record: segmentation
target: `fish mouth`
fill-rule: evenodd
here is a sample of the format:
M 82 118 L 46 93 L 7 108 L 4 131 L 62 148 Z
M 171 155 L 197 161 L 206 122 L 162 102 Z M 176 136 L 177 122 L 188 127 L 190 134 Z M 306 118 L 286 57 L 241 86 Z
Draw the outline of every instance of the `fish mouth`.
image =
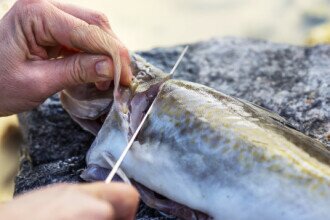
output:
M 129 102 L 128 104 L 129 112 L 128 122 L 129 124 L 129 129 L 128 136 L 131 137 L 134 133 L 140 124 L 143 118 L 158 94 L 159 91 L 163 83 L 159 83 L 151 86 L 150 85 L 150 89 L 144 92 L 135 94 Z

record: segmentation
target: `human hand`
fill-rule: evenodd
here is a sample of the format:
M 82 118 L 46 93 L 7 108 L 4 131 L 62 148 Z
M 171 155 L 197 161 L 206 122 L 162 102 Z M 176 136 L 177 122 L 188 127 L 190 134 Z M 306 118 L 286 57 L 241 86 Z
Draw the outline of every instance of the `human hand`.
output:
M 63 184 L 55 185 L 38 190 L 30 192 L 16 198 L 12 201 L 6 204 L 0 205 L 0 219 L 9 219 L 14 220 L 18 219 L 31 220 L 42 220 L 46 219 L 51 220 L 74 219 L 85 220 L 107 220 L 118 219 L 129 220 L 134 219 L 138 203 L 138 193 L 133 187 L 120 183 L 112 183 L 108 184 L 102 183 L 95 183 L 91 184 Z
M 118 65 L 117 70 L 121 72 L 121 83 L 128 86 L 132 76 L 129 55 L 127 50 L 112 31 L 105 16 L 100 13 L 52 1 L 40 0 L 18 0 L 0 22 L 0 106 L 0 116 L 8 115 L 28 110 L 42 103 L 46 98 L 63 89 L 83 83 L 96 82 L 96 86 L 102 90 L 107 89 L 114 76 L 115 66 Z

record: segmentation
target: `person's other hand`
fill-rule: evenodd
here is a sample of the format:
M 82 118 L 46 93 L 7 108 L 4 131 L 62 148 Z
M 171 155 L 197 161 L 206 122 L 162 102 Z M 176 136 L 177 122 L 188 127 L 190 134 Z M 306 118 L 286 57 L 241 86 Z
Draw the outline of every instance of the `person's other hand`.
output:
M 113 60 L 121 58 L 121 84 L 128 85 L 132 76 L 128 51 L 113 33 L 105 16 L 100 13 L 52 1 L 40 0 L 19 0 L 2 19 L 0 25 L 0 116 L 17 113 L 31 109 L 41 103 L 49 96 L 63 89 L 83 83 L 95 82 L 98 89 L 107 89 L 114 74 Z M 116 57 L 111 57 L 110 51 L 114 51 Z
M 138 193 L 133 187 L 120 183 L 113 183 L 109 184 L 101 183 L 95 183 L 91 184 L 63 184 L 55 185 L 38 190 L 30 192 L 16 198 L 12 201 L 2 205 L 0 203 L 0 219 L 9 219 L 14 220 L 18 219 L 31 220 L 57 220 L 68 219 L 91 220 L 107 220 L 118 219 L 129 220 L 134 219 L 138 203 Z

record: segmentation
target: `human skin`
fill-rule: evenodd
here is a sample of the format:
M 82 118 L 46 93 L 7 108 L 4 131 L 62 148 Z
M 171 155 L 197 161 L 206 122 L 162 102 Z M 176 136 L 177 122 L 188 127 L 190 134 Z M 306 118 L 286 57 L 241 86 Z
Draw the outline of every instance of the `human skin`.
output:
M 43 102 L 46 98 L 63 89 L 84 83 L 95 82 L 99 89 L 107 89 L 114 75 L 113 59 L 105 53 L 110 49 L 116 52 L 121 61 L 121 83 L 125 85 L 129 84 L 132 76 L 128 51 L 112 31 L 106 17 L 100 13 L 53 1 L 39 0 L 19 0 L 0 21 L 0 97 L 0 117 L 29 110 Z M 79 30 L 79 37 L 75 36 Z
M 118 183 L 107 184 L 103 183 L 94 183 L 92 184 L 65 184 L 55 185 L 38 190 L 30 192 L 16 198 L 12 201 L 6 204 L 0 204 L 0 219 L 15 220 L 45 220 L 65 220 L 69 219 L 90 220 L 134 219 L 138 201 L 138 194 L 135 189 L 127 185 Z
M 126 85 L 130 83 L 132 76 L 128 51 L 112 31 L 106 17 L 100 13 L 52 1 L 40 0 L 19 0 L 0 21 L 0 116 L 9 115 L 29 110 L 43 102 L 46 98 L 63 89 L 85 83 L 95 83 L 100 90 L 107 90 L 114 77 L 113 57 L 105 51 L 113 50 L 121 62 L 121 84 Z M 23 219 L 27 220 L 50 219 L 56 220 L 69 219 L 92 220 L 115 219 L 134 219 L 139 197 L 137 192 L 132 186 L 116 183 L 107 184 L 103 183 L 94 183 L 92 184 L 66 184 L 54 185 L 18 196 L 8 203 L 0 204 L 0 219 Z M 75 36 L 79 29 L 79 37 Z

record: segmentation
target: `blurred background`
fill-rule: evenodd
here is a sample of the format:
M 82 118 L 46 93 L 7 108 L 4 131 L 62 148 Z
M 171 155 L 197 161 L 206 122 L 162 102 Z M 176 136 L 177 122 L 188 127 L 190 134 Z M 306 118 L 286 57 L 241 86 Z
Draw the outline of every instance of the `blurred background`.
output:
M 260 0 L 137 0 L 67 0 L 66 3 L 70 3 L 100 11 L 107 15 L 113 29 L 130 50 L 145 50 L 150 48 L 205 40 L 215 37 L 229 36 L 248 37 L 269 40 L 275 42 L 299 45 L 311 45 L 330 42 L 330 0 L 274 0 L 270 1 Z M 13 186 L 13 178 L 18 170 L 19 146 L 23 144 L 18 127 L 16 116 L 0 118 L 0 202 L 12 198 Z M 7 12 L 15 1 L 11 0 L 0 0 L 0 18 Z

